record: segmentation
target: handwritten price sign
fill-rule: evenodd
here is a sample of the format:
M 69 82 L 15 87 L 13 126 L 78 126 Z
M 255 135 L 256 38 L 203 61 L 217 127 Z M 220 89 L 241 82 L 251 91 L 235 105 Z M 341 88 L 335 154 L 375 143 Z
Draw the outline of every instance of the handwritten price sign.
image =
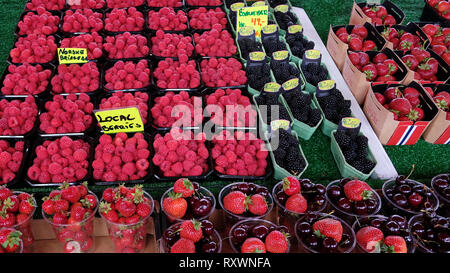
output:
M 242 27 L 249 26 L 253 26 L 255 30 L 255 34 L 257 37 L 261 37 L 261 30 L 263 26 L 267 25 L 268 21 L 268 6 L 257 6 L 255 7 L 250 7 L 240 8 L 237 12 L 237 32 Z

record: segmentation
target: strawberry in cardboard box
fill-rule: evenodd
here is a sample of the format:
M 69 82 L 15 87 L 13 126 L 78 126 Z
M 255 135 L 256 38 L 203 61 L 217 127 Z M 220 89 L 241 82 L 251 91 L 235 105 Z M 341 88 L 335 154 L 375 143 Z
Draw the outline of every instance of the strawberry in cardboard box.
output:
M 403 22 L 405 15 L 402 10 L 390 1 L 387 0 L 380 4 L 374 4 L 368 3 L 369 1 L 358 3 L 354 2 L 350 18 L 350 24 L 362 24 L 366 22 L 376 25 L 387 25 L 400 24 Z
M 428 142 L 436 144 L 450 144 L 450 84 L 423 84 L 424 88 L 435 103 L 438 106 L 439 110 L 435 118 L 427 129 L 424 133 L 424 139 Z

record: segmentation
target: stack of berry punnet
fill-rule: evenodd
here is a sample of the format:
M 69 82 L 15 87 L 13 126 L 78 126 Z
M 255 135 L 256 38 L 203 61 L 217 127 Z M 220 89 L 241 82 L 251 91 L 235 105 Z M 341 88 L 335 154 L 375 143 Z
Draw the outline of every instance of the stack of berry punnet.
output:
M 138 7 L 142 6 L 145 4 L 145 0 L 106 0 L 107 6 L 109 8 L 121 8 Z
M 45 140 L 39 144 L 36 144 L 27 174 L 27 179 L 30 184 L 43 184 L 62 183 L 66 181 L 70 183 L 84 180 L 88 177 L 89 169 L 89 164 L 91 148 L 87 137 L 72 137 L 64 136 L 57 138 L 53 137 Z
M 62 31 L 69 33 L 90 32 L 97 32 L 102 30 L 104 26 L 103 21 L 103 14 L 99 12 L 96 12 L 91 9 L 78 9 L 74 11 L 72 10 L 67 10 L 64 14 L 61 27 Z
M 103 45 L 105 50 L 108 54 L 108 59 L 138 58 L 145 57 L 149 55 L 150 49 L 148 45 L 148 41 L 146 37 L 142 35 L 138 34 L 132 34 L 128 32 L 127 32 L 113 36 L 107 36 Z
M 430 55 L 430 51 L 417 48 L 413 48 L 409 53 L 402 56 L 401 59 L 411 71 L 414 71 L 414 79 L 419 81 L 432 82 L 439 81 L 438 74 L 440 64 L 438 60 Z M 448 77 L 448 75 L 445 75 L 446 78 L 442 78 L 442 80 L 446 80 Z
M 204 59 L 200 62 L 201 74 L 203 83 L 208 87 L 238 87 L 246 84 L 247 82 L 246 72 L 244 70 L 241 62 L 234 58 L 217 58 L 213 57 L 208 59 Z
M 282 225 L 278 226 L 271 222 L 261 219 L 249 219 L 240 221 L 233 226 L 228 233 L 229 243 L 235 253 L 289 253 L 290 249 L 290 235 L 287 227 Z
M 356 234 L 357 248 L 364 253 L 414 253 L 416 247 L 413 242 L 413 238 L 410 236 L 408 224 L 406 217 L 394 214 L 388 217 L 381 215 L 376 215 L 368 217 L 362 217 L 353 223 L 352 228 Z
M 85 8 L 94 9 L 100 9 L 104 8 L 105 4 L 105 0 L 74 0 L 70 1 L 68 0 L 67 3 L 70 9 L 87 9 Z
M 63 10 L 66 6 L 66 0 L 32 0 L 28 2 L 27 1 L 25 8 L 29 10 L 37 10 L 37 8 L 42 7 L 43 7 L 47 10 Z
M 263 33 L 262 42 L 265 51 L 267 55 L 268 56 L 272 56 L 273 53 L 279 51 L 287 50 L 286 42 L 285 44 L 279 37 L 273 36 L 266 36 L 265 38 Z
M 348 45 L 349 49 L 353 51 L 373 51 L 377 50 L 377 45 L 374 41 L 370 39 L 368 30 L 365 26 L 361 25 L 354 25 L 352 26 L 342 27 L 337 30 L 335 34 L 341 41 Z
M 287 131 L 280 128 L 280 129 L 273 131 L 269 142 L 271 143 L 274 157 L 277 165 L 285 170 L 289 173 L 295 176 L 299 176 L 305 169 L 307 165 L 306 159 L 303 157 L 303 153 L 300 149 L 300 144 L 298 138 Z M 278 138 L 278 147 L 274 148 L 275 140 L 272 138 Z
M 182 7 L 183 5 L 183 0 L 147 0 L 147 5 L 152 8 L 155 7 L 155 8 L 170 7 Z
M 118 133 L 113 136 L 105 134 L 100 136 L 97 146 L 95 148 L 95 152 L 94 159 L 92 163 L 93 173 L 93 178 L 98 181 L 107 182 L 143 180 L 149 173 L 149 162 L 150 154 L 148 141 L 142 133 L 137 133 L 128 135 L 125 133 Z
M 279 94 L 274 93 L 270 93 L 264 92 L 255 97 L 254 98 L 260 111 L 261 113 L 260 117 L 266 125 L 270 125 L 271 122 L 275 120 L 286 120 L 291 121 L 289 114 L 286 108 L 282 104 L 279 100 Z M 272 115 L 276 113 L 279 115 Z
M 51 81 L 52 87 L 52 92 L 57 94 L 66 93 L 81 93 L 94 92 L 100 88 L 100 73 L 96 62 L 89 62 L 81 65 L 79 64 L 68 64 L 70 65 L 63 64 L 59 65 L 57 69 L 57 74 L 53 77 Z
M 208 9 L 204 7 L 200 7 L 200 8 L 188 10 L 188 14 L 190 27 L 193 29 L 211 29 L 214 24 L 221 24 L 222 28 L 226 28 L 228 21 L 225 12 L 220 8 L 212 9 Z
M 70 94 L 66 96 L 58 95 L 54 95 L 52 99 L 47 101 L 44 106 L 46 111 L 40 114 L 40 130 L 45 134 L 82 133 L 89 129 L 93 123 L 93 112 L 94 106 L 89 96 L 83 93 L 82 93 L 77 96 L 76 94 Z
M 255 127 L 257 123 L 256 119 L 257 117 L 257 112 L 247 96 L 243 95 L 241 89 L 217 89 L 215 92 L 205 97 L 207 105 L 205 111 L 211 115 L 210 121 L 219 126 L 230 127 Z
M 291 33 L 287 32 L 285 38 L 287 43 L 288 43 L 290 50 L 292 54 L 293 55 L 299 58 L 303 58 L 305 51 L 309 50 L 314 49 L 315 45 L 316 44 L 312 41 L 308 41 L 301 32 Z
M 351 100 L 345 100 L 340 90 L 333 88 L 330 92 L 330 94 L 326 96 L 322 97 L 317 97 L 317 100 L 325 118 L 334 124 L 338 124 L 342 118 L 346 117 L 350 117 L 352 114 L 350 107 L 351 107 Z
M 450 65 L 450 39 L 446 38 L 450 36 L 450 27 L 442 27 L 436 24 L 424 24 L 421 28 L 430 40 L 431 44 L 431 48 L 435 53 L 443 58 L 446 63 Z
M 197 69 L 197 64 L 195 60 L 188 60 L 188 57 L 185 55 L 180 55 L 178 61 L 168 58 L 158 62 L 157 66 L 153 73 L 154 78 L 154 82 L 158 88 L 163 89 L 192 89 L 199 88 L 201 83 L 200 78 L 200 73 Z
M 113 93 L 109 96 L 102 98 L 99 105 L 99 110 L 110 109 L 114 109 L 126 107 L 137 107 L 144 125 L 146 125 L 148 120 L 149 110 L 148 112 L 149 96 L 147 93 L 138 91 L 134 92 L 127 92 L 119 91 Z
M 299 78 L 299 85 L 302 85 L 300 78 L 300 71 L 296 65 L 292 62 L 290 62 L 287 60 L 278 60 L 272 59 L 270 62 L 270 67 L 277 82 L 277 83 L 282 84 L 289 80 L 296 78 Z
M 103 191 L 99 211 L 101 216 L 106 222 L 108 227 L 109 235 L 115 246 L 116 253 L 131 253 L 142 252 L 146 246 L 147 230 L 150 223 L 150 218 L 154 208 L 154 202 L 151 196 L 142 189 L 143 185 L 136 185 L 132 187 L 127 187 L 123 185 L 115 187 L 109 187 Z
M 156 35 L 151 38 L 152 50 L 152 55 L 155 57 L 173 57 L 178 58 L 183 55 L 190 57 L 193 55 L 194 48 L 193 41 L 192 37 L 188 35 L 167 33 L 161 30 L 156 31 Z
M 59 46 L 61 48 L 87 48 L 87 60 L 95 60 L 101 58 L 103 55 L 103 37 L 96 32 L 72 36 L 68 37 L 62 39 Z
M 145 21 L 143 13 L 139 11 L 134 7 L 131 7 L 127 9 L 118 9 L 116 8 L 105 14 L 105 18 L 104 22 L 105 26 L 105 30 L 109 32 L 114 32 L 137 31 L 142 31 L 144 28 Z
M 204 135 L 200 133 L 196 135 L 191 131 L 184 131 L 179 128 L 175 127 L 163 135 L 159 134 L 156 134 L 154 139 L 153 146 L 154 151 L 152 161 L 157 168 L 156 173 L 157 178 L 166 180 L 178 177 L 201 177 L 206 176 L 210 173 L 211 169 L 209 165 L 209 152 L 206 146 L 206 140 Z
M 0 100 L 0 136 L 23 136 L 30 133 L 34 129 L 36 122 L 38 114 L 38 107 L 36 103 L 36 99 L 32 96 L 28 96 L 25 98 L 13 99 L 9 99 L 5 98 Z
M 301 67 L 303 74 L 307 82 L 316 87 L 319 82 L 330 79 L 329 78 L 329 73 L 327 67 L 323 64 L 320 65 L 315 63 L 310 63 L 305 66 L 307 67 Z
M 187 178 L 179 178 L 174 182 L 174 186 L 168 189 L 163 195 L 160 202 L 162 210 L 170 222 L 177 222 L 190 219 L 202 220 L 207 219 L 212 215 L 215 209 L 216 201 L 214 196 L 208 189 L 201 187 L 198 182 L 192 182 Z
M 12 64 L 8 66 L 6 74 L 3 80 L 3 85 L 0 92 L 4 95 L 38 95 L 47 90 L 54 67 L 51 66 L 33 65 L 26 63 L 22 65 L 14 65 Z
M 270 67 L 269 63 L 265 62 L 264 61 L 261 65 L 257 65 L 253 66 L 247 64 L 245 69 L 248 83 L 248 86 L 254 89 L 259 92 L 263 89 L 264 85 L 272 81 Z
M 368 5 L 366 4 L 362 9 L 365 15 L 371 18 L 372 24 L 377 25 L 394 25 L 401 22 L 396 22 L 396 20 L 394 16 L 388 13 L 387 9 L 382 5 Z
M 348 56 L 353 65 L 366 76 L 366 81 L 373 82 L 380 82 L 380 83 L 399 80 L 396 74 L 398 70 L 398 65 L 394 59 L 388 58 L 386 54 L 382 52 L 378 53 L 371 58 L 367 53 L 363 52 L 353 52 L 349 51 Z
M 150 30 L 177 31 L 185 31 L 188 27 L 188 18 L 185 12 L 181 10 L 174 11 L 174 8 L 164 7 L 157 11 L 151 9 L 148 13 L 148 26 Z
M 34 241 L 33 233 L 31 227 L 31 219 L 32 219 L 37 206 L 35 198 L 31 195 L 27 193 L 18 191 L 12 191 L 4 186 L 0 186 L 0 199 L 1 203 L 0 210 L 0 228 L 14 228 L 22 233 L 23 247 L 23 252 L 28 253 L 32 253 L 32 245 Z
M 293 90 L 287 92 L 283 92 L 283 97 L 286 101 L 293 116 L 297 120 L 308 125 L 310 127 L 316 127 L 320 122 L 322 118 L 320 110 L 315 108 L 311 108 L 312 98 L 312 94 L 303 93 L 299 86 Z
M 223 4 L 222 0 L 186 0 L 187 7 L 188 6 L 203 6 L 212 7 L 219 6 Z
M 261 42 L 256 40 L 250 37 L 242 36 L 237 38 L 239 39 L 237 40 L 242 59 L 247 60 L 250 52 L 259 51 L 263 51 Z
M 150 76 L 151 72 L 149 66 L 149 61 L 145 59 L 142 59 L 138 61 L 124 61 L 120 60 L 113 63 L 113 65 L 106 66 L 106 70 L 104 73 L 104 88 L 109 91 L 114 90 L 118 90 L 139 89 L 148 87 L 150 84 Z
M 356 243 L 354 230 L 344 221 L 335 216 L 329 214 L 313 212 L 315 213 L 307 213 L 295 223 L 295 232 L 297 239 L 300 243 L 299 248 L 308 253 L 350 253 L 354 248 Z
M 22 18 L 17 25 L 19 30 L 18 35 L 40 34 L 49 35 L 56 33 L 58 29 L 60 21 L 60 17 L 49 12 L 42 7 L 38 7 L 36 12 L 27 12 Z
M 287 30 L 289 26 L 294 25 L 299 23 L 299 21 L 296 15 L 292 12 L 290 8 L 289 8 L 287 12 L 284 12 L 276 10 L 275 9 L 274 14 L 276 21 L 281 29 L 286 31 Z
M 194 33 L 193 38 L 194 36 L 195 47 L 196 53 L 202 56 L 207 57 L 229 57 L 237 53 L 237 48 L 234 39 L 229 31 L 222 28 L 222 25 L 218 24 L 214 24 L 211 30 L 203 32 L 202 34 Z
M 0 185 L 11 183 L 13 183 L 14 178 L 15 179 L 22 174 L 19 171 L 23 165 L 23 160 L 25 156 L 27 149 L 24 141 L 15 141 L 0 140 Z
M 203 121 L 202 98 L 198 96 L 194 96 L 185 91 L 182 91 L 176 94 L 173 92 L 167 92 L 162 96 L 155 97 L 153 101 L 153 106 L 151 109 L 151 116 L 153 120 L 153 126 L 157 128 L 168 128 L 174 126 L 175 122 L 178 126 L 189 127 L 195 127 L 200 125 Z
M 220 253 L 222 248 L 222 240 L 219 233 L 216 230 L 212 222 L 207 220 L 198 221 L 194 219 L 190 220 L 186 220 L 172 225 L 164 232 L 161 243 L 163 248 L 161 251 L 164 253 Z
M 31 34 L 24 37 L 18 37 L 17 41 L 15 42 L 14 47 L 10 52 L 11 62 L 16 64 L 19 63 L 47 63 L 52 61 L 55 59 L 57 48 L 55 41 L 55 36 L 50 36 Z
M 12 228 L 0 228 L 0 254 L 7 253 L 23 253 L 23 248 L 22 233 L 19 231 Z
M 409 51 L 415 48 L 423 48 L 424 45 L 421 37 L 416 34 L 408 32 L 406 26 L 405 29 L 400 28 L 388 27 L 385 28 L 377 27 L 377 29 L 385 40 L 392 43 L 393 50 L 397 50 L 405 52 Z
M 256 137 L 253 132 L 236 131 L 232 133 L 229 131 L 225 130 L 218 134 L 214 135 L 212 141 L 213 147 L 211 151 L 212 158 L 214 159 L 214 168 L 218 175 L 223 178 L 228 178 L 243 177 L 248 179 L 248 177 L 262 177 L 270 173 L 267 160 L 268 158 L 268 153 L 266 145 L 264 141 Z
M 445 217 L 438 215 L 434 213 L 428 213 L 424 212 L 411 218 L 408 223 L 410 234 L 414 241 L 414 243 L 417 247 L 417 252 L 422 253 L 448 253 L 450 249 L 448 242 L 448 238 L 450 237 L 450 232 L 448 227 L 450 221 L 449 217 Z
M 87 183 L 69 186 L 69 184 L 64 183 L 56 190 L 52 190 L 49 195 L 43 198 L 42 209 L 42 216 L 51 226 L 56 236 L 57 240 L 63 244 L 63 253 L 86 253 L 94 251 L 94 220 L 99 204 L 97 196 L 92 192 L 88 190 Z
M 334 137 L 341 150 L 346 162 L 357 170 L 365 174 L 369 174 L 373 170 L 376 165 L 377 164 L 368 158 L 369 151 L 368 144 L 368 138 L 363 135 L 357 135 L 352 134 L 345 130 L 338 130 L 334 133 Z
M 432 178 L 431 182 L 431 186 L 438 196 L 440 201 L 443 205 L 442 208 L 443 214 L 448 214 L 449 212 L 448 207 L 449 209 L 450 201 L 450 175 L 448 174 L 441 174 Z

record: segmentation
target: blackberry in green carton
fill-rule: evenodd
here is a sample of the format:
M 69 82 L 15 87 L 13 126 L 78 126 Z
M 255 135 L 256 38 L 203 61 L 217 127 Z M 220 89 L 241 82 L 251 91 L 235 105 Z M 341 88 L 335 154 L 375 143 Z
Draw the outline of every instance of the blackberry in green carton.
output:
M 281 128 L 272 133 L 272 138 L 278 134 L 278 146 L 275 150 L 271 141 L 271 143 L 275 160 L 278 166 L 284 169 L 293 175 L 297 175 L 303 172 L 307 164 L 305 159 L 300 149 L 298 138 Z
M 315 127 L 319 123 L 321 119 L 321 113 L 319 109 L 315 109 L 311 108 L 312 95 L 303 92 L 298 88 L 294 89 L 289 92 L 283 93 L 283 97 L 284 97 L 292 113 L 293 117 L 299 121 L 304 123 L 311 127 Z
M 277 51 L 272 55 L 272 59 L 270 63 L 270 67 L 272 71 L 277 82 L 277 83 L 282 84 L 287 81 L 295 78 L 299 78 L 300 72 L 300 70 L 296 67 L 294 63 L 290 63 L 289 60 L 289 54 L 286 54 L 286 59 L 282 59 L 282 60 L 277 59 L 275 55 L 280 52 L 284 52 L 288 53 L 288 51 Z
M 247 65 L 246 68 L 246 72 L 248 84 L 250 87 L 260 92 L 266 83 L 271 82 L 270 71 L 270 67 L 268 63 L 265 62 L 260 65 Z
M 287 110 L 279 101 L 278 96 L 280 96 L 276 93 L 272 93 L 264 92 L 259 95 L 260 96 L 255 97 L 255 99 L 259 107 L 263 106 L 267 106 L 266 110 L 266 114 L 262 113 L 261 117 L 263 121 L 265 124 L 269 124 L 274 120 L 280 120 L 278 119 L 291 121 Z M 272 116 L 272 112 L 276 113 L 274 112 L 278 111 L 278 118 Z M 273 106 L 275 106 L 275 109 L 272 109 Z M 261 108 L 260 111 L 262 110 Z
M 287 30 L 289 26 L 299 23 L 297 17 L 291 10 L 288 5 L 279 5 L 274 8 L 274 15 L 278 24 L 281 29 L 286 31 Z
M 307 82 L 316 87 L 319 82 L 329 79 L 328 78 L 328 71 L 326 67 L 322 65 L 314 63 L 310 63 L 303 67 L 302 65 L 302 67 L 303 73 Z
M 317 93 L 317 100 L 323 112 L 326 119 L 335 124 L 338 124 L 342 118 L 351 116 L 351 112 L 350 108 L 351 104 L 350 100 L 345 100 L 341 93 L 338 89 L 334 88 L 328 91 L 330 92 L 326 96 L 322 96 Z
M 286 41 L 288 44 L 290 48 L 292 55 L 301 59 L 306 51 L 309 50 L 314 49 L 315 45 L 316 44 L 312 41 L 308 41 L 304 36 L 302 32 L 302 26 L 300 25 L 291 25 L 293 26 L 289 26 L 285 37 Z

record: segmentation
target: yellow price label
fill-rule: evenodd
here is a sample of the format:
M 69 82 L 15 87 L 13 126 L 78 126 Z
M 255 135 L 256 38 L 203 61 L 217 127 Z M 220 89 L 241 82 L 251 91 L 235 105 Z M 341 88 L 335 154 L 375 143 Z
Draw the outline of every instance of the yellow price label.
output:
M 273 59 L 278 61 L 287 59 L 289 55 L 289 52 L 287 50 L 283 50 L 281 51 L 277 51 L 272 54 Z
M 86 63 L 88 62 L 87 57 L 87 49 L 85 48 L 59 48 L 57 49 L 59 64 L 67 64 L 82 63 Z
M 245 5 L 246 4 L 242 2 L 238 2 L 233 4 L 230 6 L 230 9 L 234 12 L 235 12 L 239 9 L 244 7 Z
M 283 89 L 287 91 L 290 90 L 294 89 L 294 88 L 298 87 L 299 83 L 299 79 L 298 78 L 294 78 L 294 79 L 289 80 L 283 83 L 282 85 Z
M 285 4 L 281 4 L 283 5 L 279 5 L 274 8 L 274 11 L 276 11 L 280 12 L 285 13 L 289 10 L 289 6 Z
M 281 86 L 278 83 L 274 82 L 269 82 L 264 85 L 264 89 L 262 89 L 266 92 L 274 92 L 272 93 L 278 92 Z
M 256 37 L 261 37 L 261 28 L 268 24 L 268 6 L 258 6 L 256 7 L 248 7 L 240 8 L 237 12 L 237 32 L 241 28 L 247 26 L 253 26 L 255 30 Z
M 288 33 L 290 34 L 294 34 L 302 31 L 303 29 L 302 25 L 292 25 L 288 27 Z
M 321 52 L 318 50 L 308 50 L 305 52 L 305 56 L 309 59 L 311 60 L 318 59 L 319 59 L 321 55 Z
M 278 29 L 277 25 L 275 24 L 269 24 L 271 25 L 267 25 L 262 28 L 262 32 L 265 34 L 270 34 L 275 33 Z
M 137 107 L 126 107 L 128 108 L 113 109 L 101 110 L 95 111 L 95 115 L 104 133 L 110 134 L 108 133 L 129 132 L 139 132 L 144 131 L 144 125 L 141 118 L 139 111 Z
M 329 90 L 333 88 L 334 88 L 335 84 L 335 81 L 333 80 L 324 80 L 326 81 L 322 81 L 318 83 L 318 86 L 319 90 Z
M 252 6 L 253 7 L 266 6 L 266 3 L 263 1 L 257 1 L 253 3 Z
M 274 131 L 280 129 L 289 130 L 290 124 L 291 123 L 287 120 L 275 120 L 270 123 L 270 125 L 272 130 Z
M 242 36 L 250 36 L 254 34 L 254 30 L 253 26 L 246 26 L 239 29 L 239 34 Z
M 347 118 L 343 118 L 341 123 L 344 127 L 352 129 L 355 128 L 359 127 L 360 123 L 360 120 L 356 118 L 350 117 L 345 117 Z
M 253 51 L 255 52 L 250 52 L 249 55 L 250 60 L 255 61 L 261 61 L 265 59 L 266 58 L 266 54 L 264 52 L 260 51 Z

